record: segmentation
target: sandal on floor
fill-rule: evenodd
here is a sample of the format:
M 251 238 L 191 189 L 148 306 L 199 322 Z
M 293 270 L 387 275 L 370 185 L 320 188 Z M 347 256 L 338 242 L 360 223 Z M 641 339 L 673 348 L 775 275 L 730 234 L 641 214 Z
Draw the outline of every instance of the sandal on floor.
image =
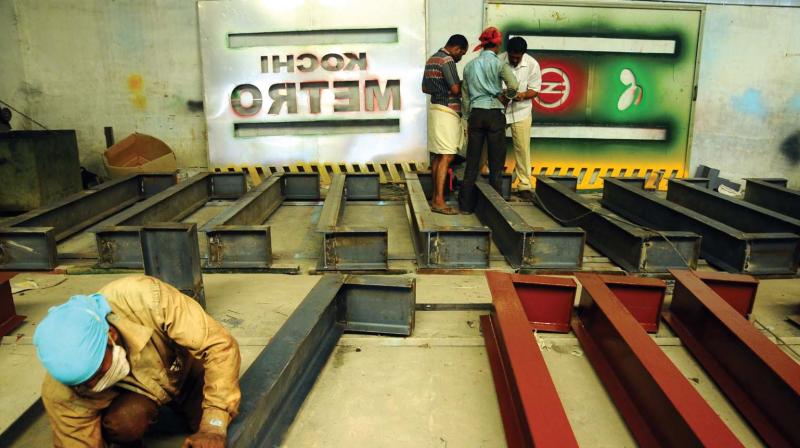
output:
M 431 210 L 432 212 L 446 215 L 457 215 L 458 211 L 450 207 L 441 207 L 431 206 Z

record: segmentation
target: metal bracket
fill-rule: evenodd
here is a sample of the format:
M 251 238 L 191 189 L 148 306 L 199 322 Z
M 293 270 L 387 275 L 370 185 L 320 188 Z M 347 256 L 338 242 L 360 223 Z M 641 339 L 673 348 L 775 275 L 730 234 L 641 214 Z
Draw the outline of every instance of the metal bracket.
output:
M 200 258 L 196 223 L 176 224 L 155 224 L 143 227 L 140 231 L 140 242 L 142 250 L 145 274 L 155 277 L 174 286 L 184 294 L 196 300 L 205 308 L 206 304 L 200 262 Z
M 755 179 L 751 178 L 746 180 L 746 186 L 744 194 L 744 200 L 748 202 L 771 210 L 796 219 L 800 219 L 800 190 L 795 190 L 787 188 L 787 179 Z
M 0 338 L 7 335 L 21 323 L 25 320 L 26 316 L 18 315 L 16 313 L 10 281 L 17 273 L 8 273 L 0 272 Z
M 271 448 L 279 445 L 343 332 L 354 331 L 408 336 L 413 332 L 415 301 L 415 280 L 393 277 L 371 276 L 358 277 L 329 274 L 322 277 L 269 342 L 240 380 L 242 398 L 238 416 L 228 428 L 227 443 L 230 448 L 251 447 Z

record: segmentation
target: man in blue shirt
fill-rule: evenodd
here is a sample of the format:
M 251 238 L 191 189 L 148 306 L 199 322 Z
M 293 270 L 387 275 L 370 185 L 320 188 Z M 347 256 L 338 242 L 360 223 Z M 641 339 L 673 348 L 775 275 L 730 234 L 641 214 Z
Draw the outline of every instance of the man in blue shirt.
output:
M 488 145 L 489 180 L 492 187 L 499 192 L 501 188 L 501 178 L 506 154 L 505 133 L 506 122 L 504 112 L 505 106 L 516 94 L 518 82 L 510 66 L 498 58 L 502 35 L 495 27 L 485 29 L 479 38 L 480 43 L 474 50 L 482 50 L 481 54 L 465 66 L 462 91 L 464 99 L 461 110 L 468 115 L 468 143 L 464 179 L 459 194 L 459 206 L 462 213 L 473 213 L 477 202 L 475 183 L 479 172 L 480 158 L 484 142 Z M 501 89 L 504 81 L 507 89 Z

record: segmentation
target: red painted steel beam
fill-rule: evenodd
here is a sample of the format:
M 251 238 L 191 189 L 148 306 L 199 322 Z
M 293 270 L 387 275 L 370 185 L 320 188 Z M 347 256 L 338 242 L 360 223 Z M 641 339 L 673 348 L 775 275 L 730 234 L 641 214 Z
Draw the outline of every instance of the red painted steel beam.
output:
M 656 333 L 659 327 L 660 315 L 666 291 L 666 284 L 661 280 L 652 278 L 612 275 L 600 275 L 601 279 L 648 333 Z
M 18 315 L 17 316 L 13 298 L 10 281 L 17 273 L 7 272 L 0 272 L 0 337 L 7 335 L 23 321 L 27 317 Z
M 513 274 L 511 278 L 517 295 L 532 329 L 540 331 L 547 331 L 563 333 L 569 332 L 577 285 L 574 280 L 567 278 L 537 275 L 523 275 Z
M 494 310 L 490 316 L 481 316 L 481 323 L 492 370 L 508 447 L 578 447 L 577 442 L 523 308 L 519 301 L 510 274 L 488 271 L 486 275 L 492 296 Z
M 759 282 L 757 279 L 749 275 L 714 272 L 692 271 L 696 277 L 701 280 L 745 318 L 748 318 L 752 311 Z
M 769 446 L 778 447 L 800 446 L 800 366 L 767 338 L 742 316 L 741 310 L 735 308 L 715 291 L 713 286 L 706 284 L 708 274 L 701 274 L 686 270 L 670 270 L 676 281 L 670 311 L 664 313 L 664 318 L 689 350 L 730 400 Z M 747 279 L 734 279 L 735 282 Z
M 583 288 L 577 317 L 573 321 L 573 328 L 587 356 L 639 445 L 650 447 L 684 447 L 695 446 L 718 447 L 739 447 L 743 446 L 718 416 L 665 354 L 647 334 L 639 323 L 598 275 L 578 273 L 577 277 Z

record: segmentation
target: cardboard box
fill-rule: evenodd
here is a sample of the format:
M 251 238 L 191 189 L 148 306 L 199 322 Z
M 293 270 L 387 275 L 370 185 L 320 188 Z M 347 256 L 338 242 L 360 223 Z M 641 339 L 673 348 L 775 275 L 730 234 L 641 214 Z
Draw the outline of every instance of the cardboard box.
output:
M 148 172 L 175 172 L 177 168 L 176 158 L 172 150 L 162 141 L 154 137 L 144 134 L 134 133 L 110 147 L 103 153 L 103 159 L 108 175 L 113 178 L 118 178 L 135 173 Z

